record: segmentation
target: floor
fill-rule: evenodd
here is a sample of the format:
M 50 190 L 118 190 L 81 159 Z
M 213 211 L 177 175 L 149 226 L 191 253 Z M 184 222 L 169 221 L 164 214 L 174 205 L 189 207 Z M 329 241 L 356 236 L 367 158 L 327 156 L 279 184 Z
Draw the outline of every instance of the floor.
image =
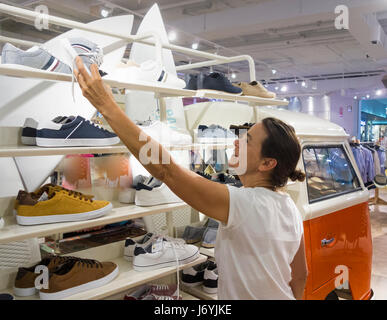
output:
M 371 283 L 371 287 L 374 292 L 373 300 L 387 300 L 387 205 L 370 205 L 370 209 L 371 229 L 373 241 L 373 262 Z M 382 190 L 379 195 L 380 198 L 387 201 L 387 190 Z

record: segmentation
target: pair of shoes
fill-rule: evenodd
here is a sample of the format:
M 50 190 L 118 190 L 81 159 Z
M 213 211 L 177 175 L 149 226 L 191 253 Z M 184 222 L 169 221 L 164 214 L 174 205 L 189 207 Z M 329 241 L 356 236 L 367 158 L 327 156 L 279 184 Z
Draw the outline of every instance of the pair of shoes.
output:
M 208 260 L 201 264 L 183 270 L 182 275 L 182 283 L 189 287 L 194 287 L 202 284 L 203 291 L 212 294 L 217 294 L 218 278 L 218 271 L 216 263 L 210 260 Z
M 238 137 L 232 132 L 218 125 L 213 124 L 209 126 L 203 125 L 199 125 L 197 133 L 197 139 L 198 143 L 233 143 Z
M 186 243 L 191 244 L 201 242 L 201 246 L 207 248 L 214 248 L 215 246 L 216 239 L 219 222 L 211 218 L 209 218 L 203 226 L 199 225 L 188 225 L 185 229 L 182 236 Z
M 49 256 L 43 259 L 37 264 L 28 268 L 19 268 L 16 277 L 13 290 L 15 295 L 23 297 L 33 295 L 38 291 L 40 299 L 45 300 L 53 300 L 62 299 L 69 296 L 92 289 L 102 286 L 112 281 L 118 274 L 118 266 L 112 262 L 101 262 L 90 259 L 85 259 L 74 257 Z M 48 279 L 47 288 L 43 287 L 38 290 L 36 282 L 39 272 L 35 273 L 38 267 L 46 267 L 48 271 Z
M 120 191 L 119 196 L 119 201 L 123 203 L 134 203 L 139 206 L 153 206 L 163 204 L 184 202 L 180 198 L 173 193 L 166 184 L 152 176 L 147 177 L 140 175 L 134 178 L 132 188 L 127 188 Z
M 107 214 L 112 209 L 112 205 L 109 201 L 93 200 L 90 195 L 84 195 L 81 193 L 50 185 L 46 185 L 40 189 L 37 193 L 30 193 L 20 190 L 15 202 L 16 218 L 18 224 L 23 225 L 32 225 L 50 223 L 80 221 L 94 219 Z
M 158 62 L 152 60 L 148 60 L 138 65 L 136 63 L 132 63 L 123 65 L 119 68 L 117 68 L 110 74 L 105 78 L 112 80 L 126 82 L 146 82 L 157 83 L 164 86 L 180 89 L 183 89 L 186 85 L 185 81 L 170 73 Z
M 210 74 L 205 76 L 203 80 L 203 85 L 201 89 L 208 91 L 208 90 L 212 90 L 216 91 L 225 92 L 229 94 L 237 95 L 241 95 L 242 93 L 242 89 L 235 86 L 229 81 L 225 75 L 217 72 L 214 72 Z
M 188 263 L 195 260 L 199 257 L 199 250 L 197 246 L 185 244 L 183 239 L 177 239 L 159 235 L 152 233 L 148 233 L 143 238 L 138 241 L 129 238 L 125 240 L 124 257 L 127 261 L 132 261 L 134 270 L 139 271 L 144 271 L 153 270 L 166 267 L 175 266 Z
M 24 145 L 35 145 L 43 147 L 63 147 L 94 146 L 105 146 L 114 145 L 120 142 L 120 140 L 117 135 L 80 116 L 58 116 L 51 121 L 41 124 L 37 121 L 31 118 L 26 119 L 22 129 L 21 140 Z
M 7 42 L 2 49 L 2 64 L 9 64 L 20 65 L 32 68 L 37 69 L 60 73 L 71 74 L 73 69 L 73 61 L 69 60 L 66 54 L 59 57 L 51 54 L 45 46 L 35 46 L 25 51 L 18 48 Z M 68 46 L 73 50 L 73 55 L 79 55 L 88 69 L 92 63 L 97 63 L 98 67 L 102 64 L 103 58 L 103 53 L 101 48 L 96 44 L 84 38 L 71 38 L 67 39 L 59 39 L 55 42 L 57 47 L 63 47 L 64 50 L 70 50 L 65 46 L 65 41 L 68 42 Z
M 270 98 L 268 99 L 276 98 L 276 93 L 268 91 L 260 82 L 256 81 L 253 81 L 249 83 L 245 82 L 234 83 L 233 85 L 238 88 L 242 89 L 244 97 L 245 96 L 254 96 L 264 98 Z
M 124 296 L 124 300 L 180 300 L 183 298 L 177 293 L 178 289 L 176 284 L 146 284 L 129 293 Z

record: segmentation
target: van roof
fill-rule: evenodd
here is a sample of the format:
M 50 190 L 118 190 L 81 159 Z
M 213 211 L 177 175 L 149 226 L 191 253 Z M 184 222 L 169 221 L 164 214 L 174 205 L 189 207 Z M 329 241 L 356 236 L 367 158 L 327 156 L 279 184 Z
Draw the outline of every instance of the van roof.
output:
M 286 110 L 281 108 L 275 107 L 258 107 L 258 119 L 262 120 L 263 119 L 269 117 L 273 117 L 277 118 L 294 127 L 297 135 L 301 137 L 313 136 L 315 137 L 319 136 L 324 137 L 338 137 L 347 139 L 349 136 L 342 127 L 329 121 L 313 116 L 304 113 Z

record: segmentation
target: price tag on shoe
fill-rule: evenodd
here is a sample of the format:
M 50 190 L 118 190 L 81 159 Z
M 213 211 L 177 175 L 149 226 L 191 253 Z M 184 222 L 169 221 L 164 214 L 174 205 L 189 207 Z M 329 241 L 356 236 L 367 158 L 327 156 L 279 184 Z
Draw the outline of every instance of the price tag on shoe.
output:
M 152 253 L 155 253 L 161 251 L 163 248 L 163 239 L 164 238 L 161 237 L 157 238 L 155 242 L 152 245 Z

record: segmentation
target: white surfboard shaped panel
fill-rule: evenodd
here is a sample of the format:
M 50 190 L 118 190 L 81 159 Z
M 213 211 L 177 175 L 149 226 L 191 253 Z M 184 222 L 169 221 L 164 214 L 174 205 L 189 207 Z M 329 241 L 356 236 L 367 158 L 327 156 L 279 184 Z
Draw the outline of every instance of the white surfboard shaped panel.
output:
M 97 110 L 83 96 L 78 84 L 74 85 L 75 101 L 73 101 L 71 83 L 47 81 L 43 80 L 0 76 L 0 92 L 4 93 L 0 102 L 0 126 L 22 126 L 26 118 L 30 117 L 40 122 L 46 122 L 60 115 L 79 115 L 90 120 Z M 32 191 L 39 187 L 53 171 L 64 156 L 46 156 L 44 157 L 19 157 L 15 158 L 17 166 L 24 182 L 27 191 Z M 74 29 L 57 37 L 84 37 L 102 47 L 104 51 L 104 62 L 100 69 L 109 73 L 116 67 L 123 57 L 127 44 L 120 39 Z M 123 29 L 128 36 L 132 33 L 133 15 L 126 15 L 96 20 L 88 25 L 104 28 L 112 32 L 123 33 Z M 0 197 L 9 192 L 6 185 L 0 183 Z M 54 40 L 50 40 L 44 45 L 48 45 Z
M 126 99 L 126 114 L 133 120 L 148 120 L 149 118 L 153 120 L 157 119 L 157 101 L 153 93 L 139 92 L 131 91 L 127 90 Z M 137 34 L 138 35 L 153 31 L 158 33 L 163 43 L 169 44 L 168 38 L 158 5 L 154 4 L 144 17 L 138 29 Z M 172 128 L 186 129 L 184 114 L 183 103 L 181 98 L 169 98 L 166 103 L 167 107 L 167 123 Z M 148 60 L 156 60 L 156 55 L 155 46 L 146 45 L 138 43 L 133 43 L 130 54 L 130 59 L 139 64 Z M 166 49 L 162 49 L 163 64 L 167 72 L 176 75 L 176 68 L 171 50 Z

